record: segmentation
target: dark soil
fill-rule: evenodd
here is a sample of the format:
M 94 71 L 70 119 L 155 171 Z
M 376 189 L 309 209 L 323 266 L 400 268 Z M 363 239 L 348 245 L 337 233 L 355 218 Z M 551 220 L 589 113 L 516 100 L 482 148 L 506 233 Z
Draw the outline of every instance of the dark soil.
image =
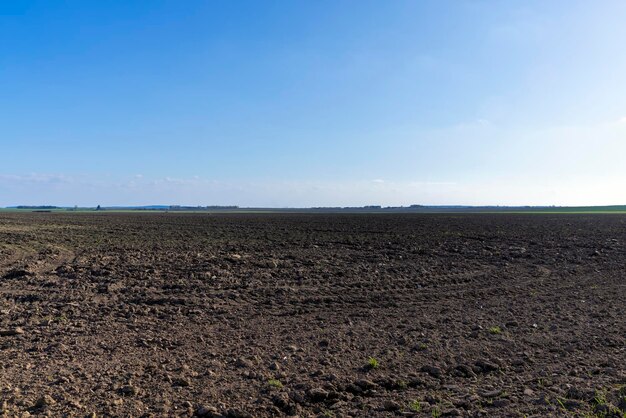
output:
M 260 417 L 288 415 L 337 417 L 400 416 L 573 416 L 624 417 L 626 401 L 626 215 L 311 215 L 105 214 L 0 214 L 0 409 L 6 416 L 137 417 L 196 416 Z

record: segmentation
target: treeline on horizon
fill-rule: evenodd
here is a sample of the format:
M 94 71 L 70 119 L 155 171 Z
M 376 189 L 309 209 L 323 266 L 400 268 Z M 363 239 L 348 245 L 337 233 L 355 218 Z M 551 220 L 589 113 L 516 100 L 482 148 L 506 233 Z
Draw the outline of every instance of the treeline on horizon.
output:
M 409 206 L 385 206 L 377 205 L 295 208 L 247 207 L 242 207 L 235 205 L 220 205 L 198 206 L 172 205 L 123 206 L 71 207 L 67 207 L 51 205 L 22 205 L 8 207 L 4 210 L 25 210 L 50 212 L 69 211 L 137 211 L 160 212 L 283 212 L 333 213 L 338 212 L 387 213 L 456 213 L 499 212 L 544 213 L 626 213 L 626 205 L 598 206 L 499 206 L 435 205 L 431 206 L 414 204 Z

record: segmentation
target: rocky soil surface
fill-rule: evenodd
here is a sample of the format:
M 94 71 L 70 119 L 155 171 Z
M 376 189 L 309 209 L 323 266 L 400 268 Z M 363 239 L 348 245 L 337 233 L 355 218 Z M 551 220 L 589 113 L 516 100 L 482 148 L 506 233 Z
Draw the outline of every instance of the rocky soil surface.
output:
M 126 214 L 0 213 L 0 416 L 101 417 L 364 417 L 387 416 L 544 417 L 625 417 L 626 408 L 626 215 L 434 215 L 176 214 L 170 213 Z

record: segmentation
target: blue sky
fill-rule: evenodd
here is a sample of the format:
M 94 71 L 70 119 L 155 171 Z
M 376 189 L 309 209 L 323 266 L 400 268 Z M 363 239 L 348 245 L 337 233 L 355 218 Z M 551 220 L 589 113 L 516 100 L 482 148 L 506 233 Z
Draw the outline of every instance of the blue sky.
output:
M 454 204 L 626 204 L 626 24 L 626 2 L 620 1 L 183 1 L 75 1 L 13 1 L 0 3 L 0 206 L 19 204 L 97 205 L 164 204 L 271 206 Z

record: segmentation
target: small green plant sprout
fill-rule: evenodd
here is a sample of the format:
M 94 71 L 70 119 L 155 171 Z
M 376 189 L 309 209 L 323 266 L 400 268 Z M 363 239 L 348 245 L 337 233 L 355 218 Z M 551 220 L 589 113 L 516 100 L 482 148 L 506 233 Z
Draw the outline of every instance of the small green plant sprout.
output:
M 500 334 L 502 333 L 502 329 L 498 326 L 494 326 L 489 328 L 489 333 L 495 335 Z
M 418 344 L 417 349 L 419 351 L 423 351 L 427 349 L 427 344 L 423 342 Z
M 436 407 L 432 409 L 431 415 L 433 418 L 437 418 L 441 417 L 442 413 L 441 409 L 438 407 Z
M 279 380 L 275 379 L 272 379 L 268 380 L 268 385 L 273 388 L 279 388 L 277 389 L 283 388 L 283 385 Z
M 421 402 L 420 404 L 419 400 L 415 400 L 409 404 L 409 409 L 414 412 L 420 412 L 422 409 Z
M 369 356 L 367 363 L 367 368 L 372 369 L 376 369 L 380 367 L 380 363 L 379 362 L 376 358 L 370 357 Z
M 596 390 L 595 396 L 594 399 L 595 404 L 600 405 L 607 405 L 606 392 Z

